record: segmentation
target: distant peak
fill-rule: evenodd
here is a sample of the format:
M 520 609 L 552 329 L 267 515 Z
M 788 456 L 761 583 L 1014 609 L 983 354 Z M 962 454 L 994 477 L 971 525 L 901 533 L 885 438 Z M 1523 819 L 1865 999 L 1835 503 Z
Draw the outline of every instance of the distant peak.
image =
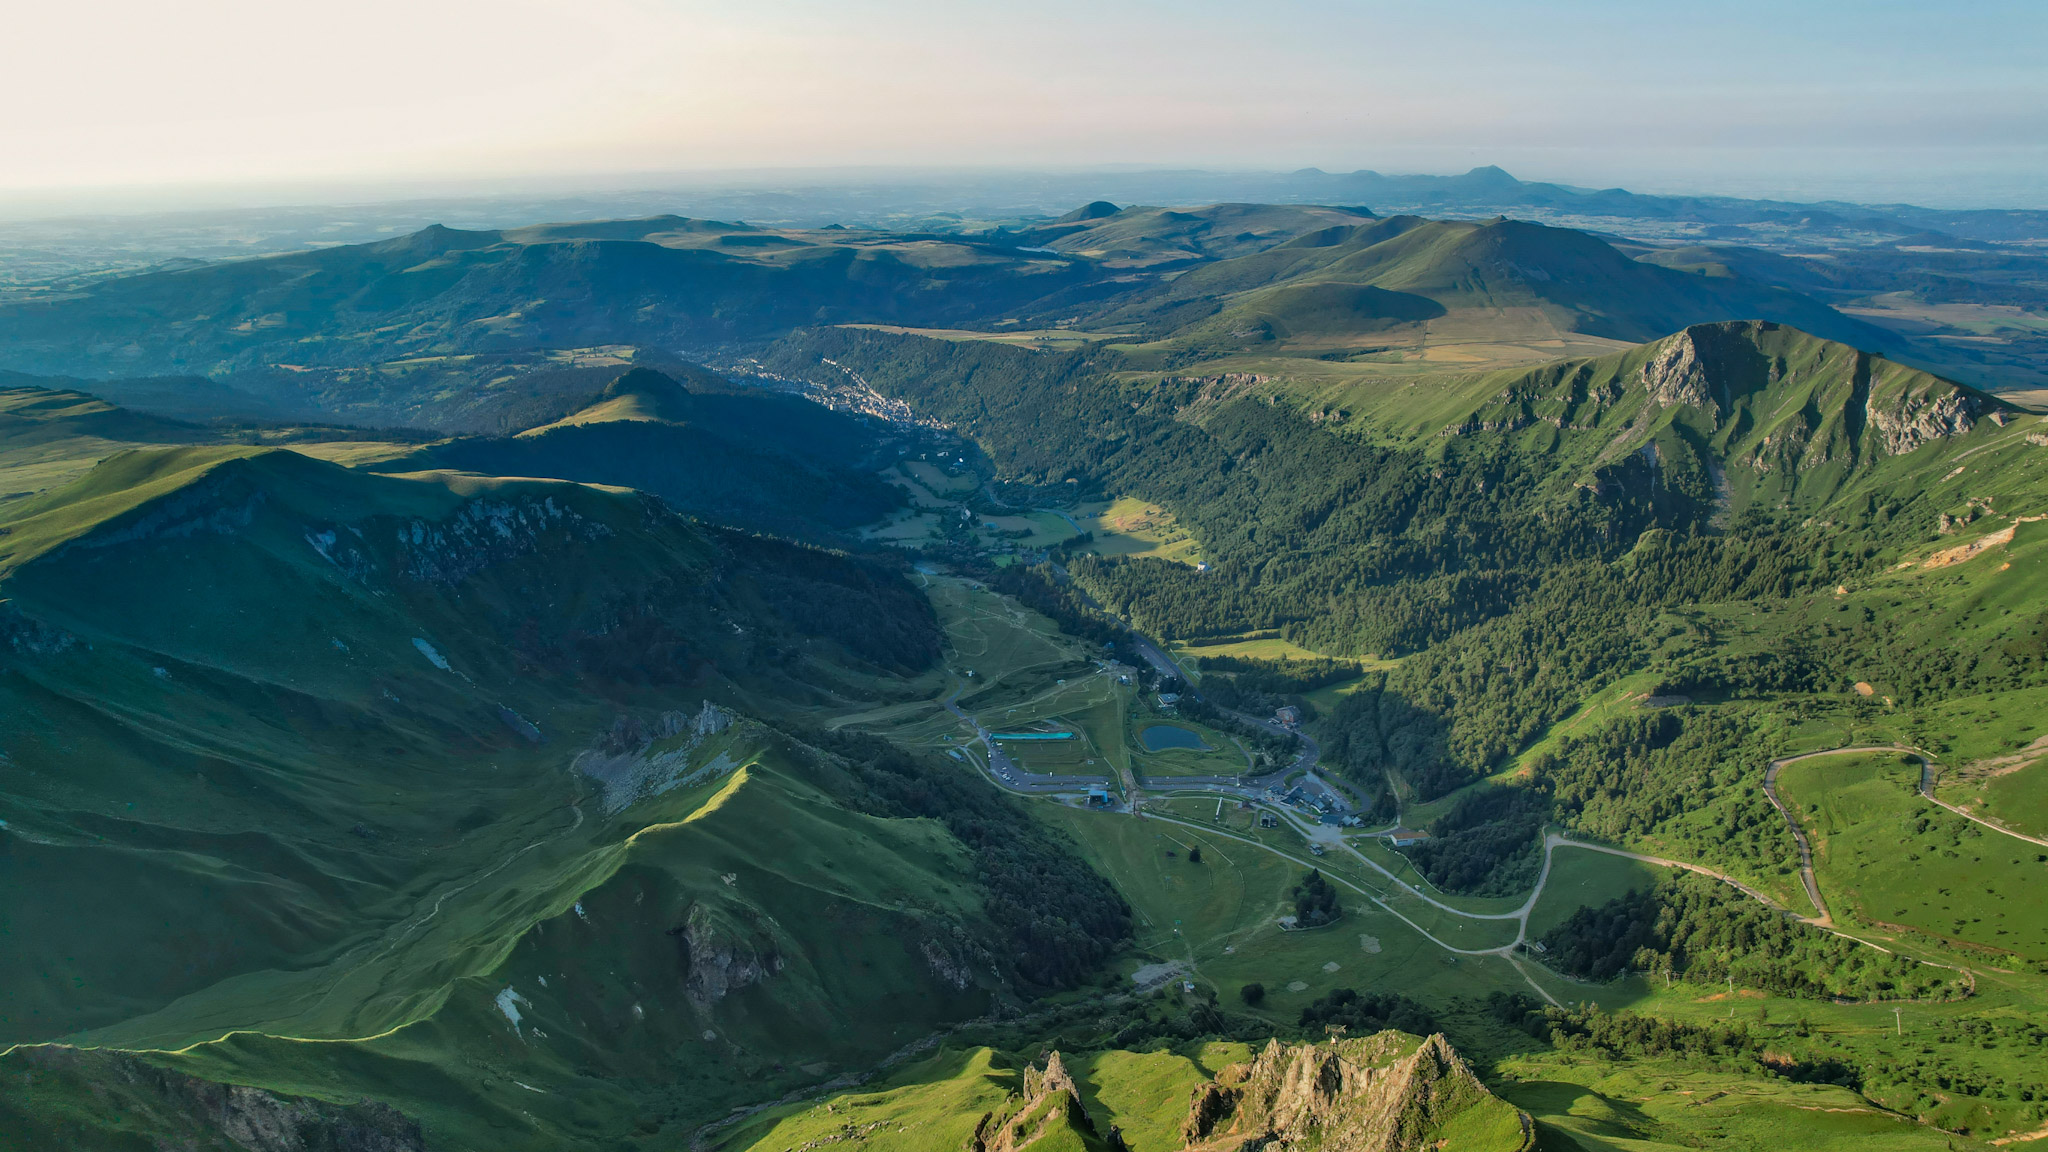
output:
M 1081 222 L 1100 219 L 1116 215 L 1122 210 L 1112 202 L 1097 200 L 1066 214 L 1058 219 L 1055 223 Z
M 606 400 L 631 395 L 673 396 L 680 393 L 685 395 L 688 391 L 673 378 L 652 368 L 637 367 L 628 370 L 611 381 L 600 393 L 600 400 Z
M 373 247 L 388 251 L 401 251 L 419 253 L 431 253 L 485 247 L 497 242 L 501 235 L 496 231 L 454 229 L 438 222 L 426 226 L 413 233 L 377 243 Z
M 1460 184 L 1486 189 L 1506 191 L 1519 189 L 1522 185 L 1521 181 L 1500 167 L 1491 165 L 1472 168 L 1458 180 Z

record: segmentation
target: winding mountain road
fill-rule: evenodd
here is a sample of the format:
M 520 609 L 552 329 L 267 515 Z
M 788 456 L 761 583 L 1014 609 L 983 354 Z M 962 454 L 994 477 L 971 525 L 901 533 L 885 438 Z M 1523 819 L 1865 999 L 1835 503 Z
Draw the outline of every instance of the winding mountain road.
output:
M 1973 814 L 1966 809 L 1939 799 L 1934 792 L 1935 762 L 1920 749 L 1896 744 L 1844 747 L 1807 753 L 1771 761 L 1765 775 L 1764 787 L 1767 796 L 1785 819 L 1799 849 L 1802 882 L 1816 913 L 1813 923 L 1832 929 L 1832 920 L 1818 888 L 1810 843 L 1799 820 L 1779 795 L 1776 785 L 1780 769 L 1787 765 L 1814 758 L 1841 755 L 1893 752 L 1913 757 L 1920 765 L 1919 793 L 1925 800 L 1984 827 L 2031 844 L 2048 847 L 2048 839 L 2029 836 Z

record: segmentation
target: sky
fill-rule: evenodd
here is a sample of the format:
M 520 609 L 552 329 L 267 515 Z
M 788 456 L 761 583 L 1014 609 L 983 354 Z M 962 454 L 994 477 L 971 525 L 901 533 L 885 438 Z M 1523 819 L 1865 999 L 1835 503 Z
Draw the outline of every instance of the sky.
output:
M 1629 0 L 1406 0 L 1089 0 L 349 0 L 0 0 L 0 195 L 259 187 L 595 185 L 654 174 L 756 169 L 1158 166 L 1448 172 L 1494 162 L 1525 178 L 1637 189 L 2048 208 L 2048 4 L 2038 0 Z

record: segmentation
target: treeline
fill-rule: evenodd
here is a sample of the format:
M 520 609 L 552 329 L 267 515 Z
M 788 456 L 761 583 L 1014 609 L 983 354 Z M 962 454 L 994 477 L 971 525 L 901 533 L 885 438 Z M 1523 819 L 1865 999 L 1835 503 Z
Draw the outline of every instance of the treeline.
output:
M 1446 812 L 1428 825 L 1429 838 L 1402 850 L 1430 882 L 1440 890 L 1480 896 L 1507 896 L 1531 889 L 1542 867 L 1542 830 L 1550 814 L 1549 798 L 1537 790 L 1521 787 L 1480 788 L 1464 795 Z
M 1305 694 L 1320 688 L 1358 678 L 1360 669 L 1351 662 L 1327 659 L 1309 660 L 1265 660 L 1222 655 L 1195 658 L 1203 674 L 1200 691 L 1205 699 L 1221 707 L 1253 715 L 1269 715 L 1284 705 L 1299 708 L 1305 719 L 1313 719 L 1317 713 Z
M 1694 1061 L 1723 1070 L 1779 1077 L 1801 1083 L 1827 1083 L 1861 1091 L 1867 1071 L 1833 1054 L 1811 1052 L 1791 1054 L 1773 1049 L 1783 1038 L 1768 1041 L 1743 1022 L 1696 1024 L 1624 1011 L 1610 1014 L 1594 1005 L 1569 1008 L 1541 1004 L 1526 994 L 1495 991 L 1487 996 L 1487 1008 L 1494 1019 L 1564 1051 L 1593 1053 L 1610 1059 L 1661 1058 Z
M 1070 989 L 1093 977 L 1132 933 L 1132 911 L 1110 882 L 1088 866 L 1072 843 L 1027 815 L 1016 803 L 976 777 L 907 752 L 879 738 L 843 730 L 803 732 L 805 742 L 838 756 L 854 784 L 854 802 L 877 816 L 934 818 L 973 852 L 986 915 L 1000 935 L 990 947 L 1026 992 L 1050 992 Z
M 1092 608 L 1084 595 L 1071 585 L 1060 580 L 1050 565 L 1011 565 L 993 570 L 988 579 L 989 586 L 1049 618 L 1065 632 L 1110 648 L 1120 648 L 1130 655 L 1129 664 L 1137 662 L 1132 652 L 1127 631 Z
M 1725 980 L 1781 995 L 1827 1000 L 1923 999 L 1955 995 L 1959 987 L 1947 971 L 1878 950 L 1793 919 L 1712 878 L 1678 870 L 1659 879 L 1649 890 L 1636 890 L 1596 908 L 1581 908 L 1542 939 L 1546 963 L 1579 978 L 1606 981 L 1628 971 L 1705 983 Z
M 1436 1018 L 1426 1006 L 1402 994 L 1386 992 L 1360 992 L 1347 988 L 1339 988 L 1303 1008 L 1297 1025 L 1312 1032 L 1339 1025 L 1354 1034 L 1367 1034 L 1391 1028 L 1417 1035 L 1428 1035 L 1438 1030 Z
M 1623 843 L 1653 835 L 1682 846 L 1697 858 L 1719 861 L 1753 873 L 1788 874 L 1796 864 L 1796 846 L 1761 787 L 1766 762 L 1776 751 L 1779 738 L 1771 714 L 1753 707 L 1725 706 L 1717 708 L 1681 707 L 1626 714 L 1586 733 L 1567 736 L 1532 762 L 1533 778 L 1552 793 L 1557 819 L 1571 829 L 1594 838 Z

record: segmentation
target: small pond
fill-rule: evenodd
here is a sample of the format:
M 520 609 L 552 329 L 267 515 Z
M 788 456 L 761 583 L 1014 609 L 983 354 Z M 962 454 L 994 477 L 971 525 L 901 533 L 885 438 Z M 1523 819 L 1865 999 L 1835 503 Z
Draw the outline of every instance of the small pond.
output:
M 1138 734 L 1141 743 L 1148 752 L 1158 752 L 1178 748 L 1206 751 L 1211 750 L 1197 732 L 1180 726 L 1160 724 L 1146 727 Z

